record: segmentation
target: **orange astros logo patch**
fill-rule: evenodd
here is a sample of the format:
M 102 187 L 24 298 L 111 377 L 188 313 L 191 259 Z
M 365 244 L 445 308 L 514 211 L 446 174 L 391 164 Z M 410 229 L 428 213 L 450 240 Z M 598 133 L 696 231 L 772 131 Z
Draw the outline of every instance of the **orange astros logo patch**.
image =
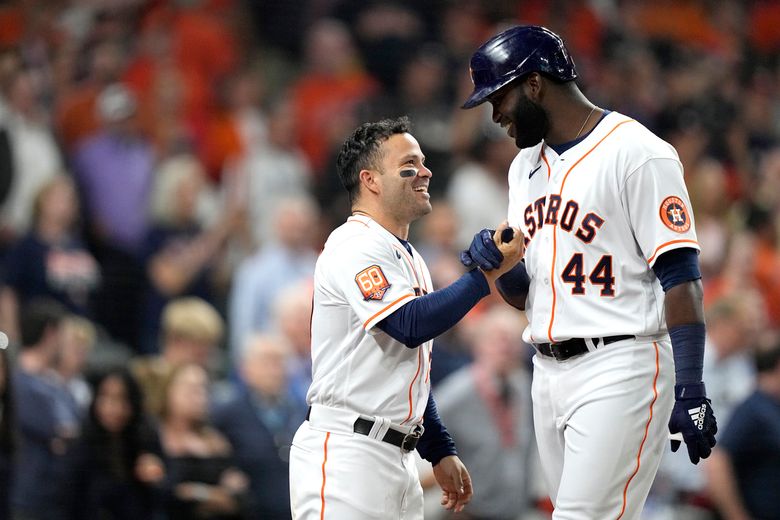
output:
M 683 233 L 689 230 L 691 223 L 689 213 L 684 202 L 679 197 L 673 196 L 668 196 L 662 203 L 660 209 L 660 217 L 664 224 L 670 229 L 678 233 Z
M 387 280 L 381 268 L 377 265 L 373 265 L 361 271 L 356 275 L 355 280 L 362 293 L 363 297 L 365 301 L 372 300 L 382 300 L 385 294 L 391 285 Z

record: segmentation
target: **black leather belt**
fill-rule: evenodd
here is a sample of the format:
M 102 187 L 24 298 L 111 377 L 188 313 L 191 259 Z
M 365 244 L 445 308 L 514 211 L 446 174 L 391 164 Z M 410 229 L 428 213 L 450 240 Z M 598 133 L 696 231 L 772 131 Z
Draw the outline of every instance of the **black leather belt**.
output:
M 588 352 L 588 348 L 586 340 L 582 338 L 573 338 L 562 342 L 552 343 L 539 343 L 535 344 L 536 348 L 542 355 L 554 358 L 559 361 L 563 361 Z M 635 335 L 617 335 L 601 338 L 592 338 L 594 345 L 597 349 L 602 341 L 605 346 L 606 345 L 619 341 L 627 339 L 634 339 Z
M 421 428 L 416 427 L 409 433 L 405 433 L 389 427 L 382 440 L 383 441 L 398 447 L 405 451 L 414 451 L 422 433 Z M 363 418 L 357 418 L 353 427 L 353 432 L 363 435 L 368 435 L 376 422 Z M 309 420 L 311 411 L 310 406 L 305 420 Z

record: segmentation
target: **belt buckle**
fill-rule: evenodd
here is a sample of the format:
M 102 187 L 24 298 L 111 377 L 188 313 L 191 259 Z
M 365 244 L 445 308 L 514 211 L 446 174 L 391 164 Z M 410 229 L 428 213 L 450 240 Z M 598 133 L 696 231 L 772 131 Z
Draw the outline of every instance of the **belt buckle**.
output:
M 562 344 L 563 343 L 552 343 L 552 342 L 548 345 L 550 345 L 550 352 L 554 358 L 558 361 L 564 361 L 567 359 L 564 355 L 559 348 L 555 348 Z
M 418 424 L 413 430 L 404 436 L 401 445 L 401 449 L 408 452 L 413 451 L 416 447 L 417 443 L 421 437 L 422 433 L 422 430 Z

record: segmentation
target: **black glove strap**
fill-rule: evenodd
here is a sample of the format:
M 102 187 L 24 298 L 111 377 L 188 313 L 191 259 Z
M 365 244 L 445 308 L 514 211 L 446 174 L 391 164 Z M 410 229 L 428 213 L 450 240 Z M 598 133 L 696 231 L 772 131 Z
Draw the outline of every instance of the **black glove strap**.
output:
M 693 384 L 675 385 L 675 400 L 697 398 L 706 398 L 706 393 L 705 384 L 701 382 L 699 383 Z

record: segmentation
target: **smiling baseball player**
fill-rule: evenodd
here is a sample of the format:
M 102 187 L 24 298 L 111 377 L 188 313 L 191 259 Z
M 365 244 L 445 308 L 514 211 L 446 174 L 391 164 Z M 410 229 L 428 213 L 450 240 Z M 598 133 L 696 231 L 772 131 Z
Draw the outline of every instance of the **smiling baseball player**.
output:
M 523 230 L 526 244 L 525 260 L 497 281 L 504 300 L 526 312 L 529 322 L 523 338 L 536 347 L 532 393 L 536 434 L 543 470 L 555 508 L 553 519 L 635 519 L 639 516 L 659 464 L 668 431 L 681 432 L 692 463 L 708 456 L 715 443 L 716 423 L 702 380 L 704 328 L 697 242 L 690 203 L 676 150 L 632 118 L 594 106 L 577 88 L 575 66 L 560 37 L 542 26 L 513 27 L 487 41 L 470 59 L 474 91 L 464 105 L 467 109 L 487 101 L 492 105 L 494 121 L 507 129 L 520 151 L 509 170 L 509 222 Z M 462 261 L 488 269 L 502 259 L 486 230 L 477 234 Z
M 447 509 L 462 510 L 472 496 L 471 480 L 438 416 L 430 388 L 432 339 L 457 323 L 490 290 L 488 283 L 519 262 L 523 248 L 520 232 L 507 244 L 501 244 L 505 262 L 493 272 L 471 271 L 446 288 L 434 291 L 425 262 L 407 240 L 410 223 L 431 211 L 428 187 L 432 175 L 416 140 L 410 133 L 407 118 L 362 124 L 344 144 L 338 159 L 338 173 L 350 196 L 353 215 L 330 235 L 316 266 L 312 329 L 313 381 L 307 397 L 310 407 L 309 415 L 294 437 L 290 458 L 290 482 L 293 517 L 299 520 L 423 519 L 423 497 L 412 449 L 432 463 L 434 474 L 443 491 L 442 503 Z

